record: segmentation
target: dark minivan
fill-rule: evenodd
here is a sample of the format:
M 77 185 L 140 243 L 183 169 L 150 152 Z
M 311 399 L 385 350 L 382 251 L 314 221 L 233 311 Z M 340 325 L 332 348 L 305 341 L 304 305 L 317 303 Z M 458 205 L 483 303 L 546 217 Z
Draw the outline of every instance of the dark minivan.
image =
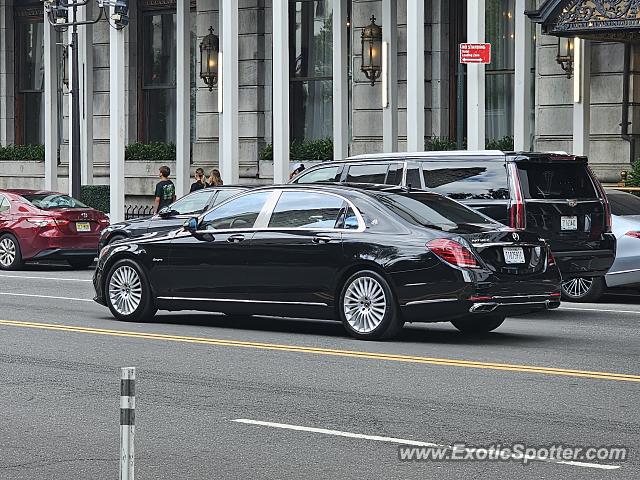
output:
M 511 227 L 532 232 L 547 240 L 555 256 L 565 281 L 578 276 L 603 276 L 614 262 L 616 243 L 615 237 L 611 232 L 611 219 L 609 205 L 602 186 L 588 166 L 586 158 L 559 153 L 522 153 L 494 151 L 454 151 L 360 155 L 343 161 L 324 163 L 306 170 L 294 179 L 293 183 L 337 182 L 399 185 L 437 192 L 462 202 Z

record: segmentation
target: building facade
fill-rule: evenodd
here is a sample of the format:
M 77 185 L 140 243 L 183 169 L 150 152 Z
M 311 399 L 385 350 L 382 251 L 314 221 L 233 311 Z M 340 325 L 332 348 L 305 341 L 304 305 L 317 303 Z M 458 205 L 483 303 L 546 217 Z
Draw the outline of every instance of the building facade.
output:
M 48 23 L 40 0 L 0 0 L 0 145 L 45 145 L 45 160 L 0 159 L 0 186 L 69 189 L 70 95 L 79 94 L 82 184 L 111 184 L 117 210 L 127 195 L 127 203 L 143 203 L 151 193 L 159 165 L 169 164 L 175 172 L 179 192 L 185 191 L 194 168 L 220 168 L 226 182 L 268 182 L 288 179 L 290 149 L 302 156 L 332 142 L 335 159 L 362 153 L 460 147 L 480 150 L 488 145 L 521 150 L 565 151 L 589 155 L 596 173 L 606 182 L 616 182 L 635 158 L 635 144 L 640 128 L 637 116 L 640 51 L 635 46 L 634 19 L 640 15 L 634 1 L 624 0 L 613 7 L 599 0 L 176 0 L 129 0 L 129 25 L 116 31 L 108 17 L 79 29 L 79 92 L 69 92 L 70 29 L 60 33 Z M 373 21 L 382 28 L 385 58 L 382 75 L 373 83 L 362 73 L 362 31 Z M 562 43 L 576 32 L 554 28 L 561 16 L 582 9 L 603 10 L 601 23 L 590 19 L 576 35 L 584 39 L 567 45 L 569 62 L 558 63 Z M 201 79 L 200 42 L 213 30 L 220 40 L 218 83 L 210 89 Z M 123 157 L 126 145 L 155 142 L 176 144 L 176 159 Z M 489 65 L 460 65 L 458 54 L 459 43 L 491 43 L 493 56 Z M 626 14 L 625 32 L 612 34 L 603 23 Z M 95 19 L 99 13 L 96 2 L 79 11 L 79 19 Z

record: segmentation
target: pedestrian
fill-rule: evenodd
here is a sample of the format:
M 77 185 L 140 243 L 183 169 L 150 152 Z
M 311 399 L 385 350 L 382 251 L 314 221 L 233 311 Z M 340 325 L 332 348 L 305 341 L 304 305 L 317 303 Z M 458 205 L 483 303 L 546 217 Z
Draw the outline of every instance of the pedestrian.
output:
M 219 186 L 223 185 L 223 183 L 220 172 L 218 169 L 212 169 L 209 176 L 208 181 L 208 187 Z
M 176 200 L 175 190 L 175 186 L 169 178 L 171 172 L 169 166 L 162 166 L 159 170 L 159 174 L 160 180 L 157 184 L 155 190 L 155 212 L 157 213 L 164 207 L 168 206 Z
M 290 174 L 290 180 L 297 176 L 300 173 L 305 170 L 305 166 L 301 163 L 296 163 L 293 165 L 293 169 Z
M 191 184 L 190 191 L 191 192 L 193 192 L 204 188 L 207 186 L 205 180 L 204 181 L 205 174 L 203 169 L 201 168 L 196 168 L 194 176 L 195 182 Z

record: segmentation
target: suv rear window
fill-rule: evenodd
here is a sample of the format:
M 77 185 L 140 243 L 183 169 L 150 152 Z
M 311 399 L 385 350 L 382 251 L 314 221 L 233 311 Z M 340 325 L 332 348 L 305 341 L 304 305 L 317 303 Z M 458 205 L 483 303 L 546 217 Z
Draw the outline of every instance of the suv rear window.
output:
M 385 184 L 388 168 L 389 170 L 390 165 L 385 163 L 381 163 L 377 164 L 353 165 L 349 165 L 346 182 L 351 183 L 362 183 L 381 184 Z M 394 172 L 394 179 L 395 177 L 395 170 Z
M 523 195 L 528 199 L 589 199 L 598 198 L 593 182 L 587 170 L 587 165 L 581 162 L 565 161 L 563 163 L 531 162 L 517 162 Z
M 457 200 L 510 199 L 506 170 L 504 162 L 493 161 L 489 162 L 482 162 L 471 160 L 463 162 L 423 162 L 422 164 L 425 188 Z

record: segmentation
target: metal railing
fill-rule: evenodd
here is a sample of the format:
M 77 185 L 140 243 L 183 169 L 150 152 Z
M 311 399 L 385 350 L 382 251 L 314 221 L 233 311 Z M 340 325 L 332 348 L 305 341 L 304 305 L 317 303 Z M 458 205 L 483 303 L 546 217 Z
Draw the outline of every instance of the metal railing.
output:
M 154 206 L 145 205 L 125 205 L 125 220 L 129 220 L 147 217 L 151 216 L 155 213 L 154 210 Z

